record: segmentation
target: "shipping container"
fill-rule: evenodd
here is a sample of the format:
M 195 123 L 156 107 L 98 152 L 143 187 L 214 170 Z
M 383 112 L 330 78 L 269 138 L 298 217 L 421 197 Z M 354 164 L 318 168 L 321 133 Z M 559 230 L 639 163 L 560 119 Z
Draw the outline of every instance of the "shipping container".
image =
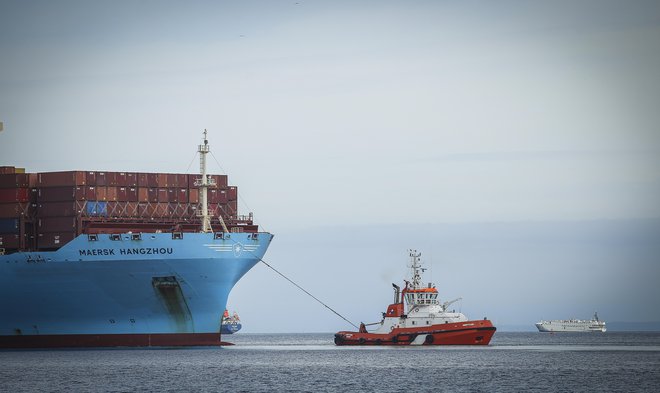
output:
M 28 202 L 30 201 L 30 193 L 28 188 L 7 188 L 5 189 L 0 189 L 0 203 Z
M 117 187 L 112 186 L 108 186 L 107 188 L 106 186 L 106 200 L 109 201 L 117 201 L 117 194 L 118 190 Z
M 117 176 L 118 178 L 118 173 L 116 172 L 105 172 L 106 178 L 106 186 L 112 186 L 114 187 L 118 185 L 118 181 Z
M 230 186 L 228 189 L 228 200 L 231 201 L 236 201 L 238 198 L 238 194 L 237 187 L 233 186 Z
M 47 218 L 38 218 L 38 229 L 39 233 L 54 232 L 70 232 L 76 230 L 77 217 L 51 217 Z
M 144 218 L 150 218 L 154 217 L 155 212 L 156 208 L 155 209 L 156 204 L 146 203 L 138 203 L 138 213 L 139 217 Z
M 157 179 L 157 185 L 159 188 L 163 188 L 168 187 L 168 174 L 164 173 L 158 173 L 157 175 L 156 173 Z
M 30 174 L 0 174 L 0 188 L 26 188 L 31 187 L 30 182 Z
M 167 187 L 178 187 L 178 179 L 177 174 L 167 174 Z
M 94 204 L 94 201 L 71 201 L 69 202 L 46 202 L 37 204 L 36 209 L 37 216 L 40 217 L 72 216 L 79 215 L 86 205 Z
M 107 187 L 105 186 L 97 186 L 96 189 L 96 198 L 94 199 L 101 201 L 106 201 L 107 199 Z M 98 175 L 97 178 L 98 180 Z
M 158 188 L 157 193 L 158 191 L 158 202 L 169 202 L 169 193 L 167 188 Z
M 96 184 L 96 172 L 92 171 L 87 171 L 85 175 L 86 181 L 86 185 L 91 186 L 97 185 Z
M 187 185 L 189 184 L 188 177 L 190 177 L 186 174 L 177 174 L 177 179 L 176 184 L 177 182 L 177 187 L 182 188 L 186 188 L 190 187 Z
M 20 235 L 12 233 L 0 233 L 0 248 L 11 249 L 16 249 L 20 248 Z
M 65 172 L 48 172 L 38 173 L 37 180 L 37 186 L 42 188 L 49 187 L 81 186 L 86 185 L 86 173 L 82 171 L 67 171 Z
M 211 175 L 216 184 L 216 187 L 221 188 L 227 188 L 228 184 L 228 179 L 227 175 Z
M 134 172 L 130 172 L 126 173 L 126 186 L 129 187 L 137 187 L 138 185 L 138 174 Z
M 138 203 L 134 202 L 107 202 L 107 208 L 108 216 L 111 217 L 127 218 L 134 217 L 139 217 Z
M 34 211 L 31 207 L 30 203 L 24 202 L 22 203 L 0 203 L 0 218 L 14 218 L 22 216 L 30 217 Z
M 175 190 L 177 194 L 177 202 L 182 203 L 187 203 L 189 202 L 188 197 L 188 189 L 186 188 L 179 188 Z
M 136 187 L 127 187 L 126 192 L 126 201 L 133 202 L 137 202 L 138 200 L 138 192 Z
M 72 232 L 46 233 L 39 233 L 37 237 L 37 247 L 40 249 L 50 249 L 59 248 L 72 240 L 76 237 L 76 231 Z
M 102 216 L 107 216 L 108 214 L 107 210 L 108 202 L 104 201 L 87 201 L 85 208 L 85 212 L 87 216 L 93 217 Z
M 0 174 L 15 174 L 15 167 L 13 166 L 0 166 Z
M 106 172 L 96 172 L 96 185 L 99 186 L 107 186 L 107 176 Z
M 137 187 L 138 201 L 141 202 L 149 202 L 149 197 L 148 188 L 144 187 L 139 187 L 138 189 Z
M 157 188 L 158 186 L 158 174 L 156 173 L 147 173 L 147 181 L 148 179 L 147 186 L 150 188 Z
M 194 188 L 190 188 L 192 189 L 189 189 L 189 203 L 195 204 L 199 203 L 199 190 Z
M 158 202 L 158 189 L 156 188 L 149 188 L 148 191 L 148 202 Z
M 207 194 L 207 202 L 210 203 L 217 204 L 219 200 L 220 196 L 220 190 L 214 189 L 208 189 Z
M 137 173 L 137 183 L 138 187 L 149 187 L 148 174 L 146 173 Z
M 20 219 L 16 218 L 0 218 L 0 233 L 4 233 L 8 234 L 19 233 L 20 227 Z
M 127 173 L 123 172 L 119 172 L 116 176 L 116 186 L 119 187 L 126 187 L 127 185 Z
M 43 188 L 39 188 L 37 194 L 37 202 L 54 202 L 65 201 L 86 200 L 89 196 L 93 196 L 93 190 L 86 186 L 78 186 L 74 187 L 61 187 Z

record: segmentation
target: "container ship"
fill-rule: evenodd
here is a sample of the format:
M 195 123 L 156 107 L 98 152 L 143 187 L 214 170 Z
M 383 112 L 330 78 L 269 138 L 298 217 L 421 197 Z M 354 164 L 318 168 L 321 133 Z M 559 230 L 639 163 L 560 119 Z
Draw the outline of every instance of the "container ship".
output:
M 0 323 L 0 348 L 203 346 L 221 346 L 221 324 L 229 292 L 238 280 L 262 258 L 273 237 L 270 233 L 260 232 L 251 215 L 242 216 L 237 213 L 238 187 L 228 185 L 227 175 L 210 175 L 206 173 L 206 155 L 210 150 L 205 131 L 203 143 L 198 146 L 201 173 L 197 175 L 182 174 L 80 171 L 29 173 L 20 168 L 0 167 Z
M 462 313 L 449 310 L 449 306 L 462 298 L 441 303 L 438 297 L 438 291 L 432 283 L 423 286 L 421 277 L 423 270 L 420 259 L 421 253 L 410 249 L 409 254 L 411 261 L 409 266 L 411 270 L 411 281 L 405 280 L 405 287 L 402 291 L 396 284 L 392 284 L 394 289 L 394 302 L 389 305 L 380 322 L 366 325 L 361 323 L 358 332 L 342 331 L 336 333 L 334 341 L 337 346 L 358 345 L 488 345 L 496 330 L 491 321 L 486 318 L 482 320 L 470 320 Z M 377 325 L 371 332 L 366 329 L 369 325 Z

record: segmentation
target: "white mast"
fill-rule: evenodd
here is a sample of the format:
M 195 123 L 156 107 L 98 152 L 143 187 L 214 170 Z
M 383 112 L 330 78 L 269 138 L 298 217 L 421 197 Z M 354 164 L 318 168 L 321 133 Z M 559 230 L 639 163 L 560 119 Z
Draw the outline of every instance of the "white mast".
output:
M 417 252 L 417 250 L 409 250 L 409 254 L 411 258 L 411 263 L 410 267 L 412 271 L 412 276 L 411 274 L 412 282 L 412 289 L 419 289 L 422 287 L 421 282 L 421 276 L 420 271 L 426 270 L 421 268 L 421 264 L 420 259 L 421 253 Z
M 200 170 L 201 178 L 196 180 L 195 185 L 199 187 L 199 205 L 201 212 L 198 213 L 202 220 L 201 232 L 212 232 L 213 230 L 210 223 L 211 216 L 208 211 L 208 197 L 207 192 L 209 187 L 215 187 L 216 185 L 215 180 L 208 177 L 206 167 L 206 154 L 210 151 L 210 147 L 208 144 L 206 128 L 204 131 L 204 144 L 198 146 L 198 151 L 200 155 Z M 221 216 L 219 216 L 219 219 L 224 232 L 229 232 Z

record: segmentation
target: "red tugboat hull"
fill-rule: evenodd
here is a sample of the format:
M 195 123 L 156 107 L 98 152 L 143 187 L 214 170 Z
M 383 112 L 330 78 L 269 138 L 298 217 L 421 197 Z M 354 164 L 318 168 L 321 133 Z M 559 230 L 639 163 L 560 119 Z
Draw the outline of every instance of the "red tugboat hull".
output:
M 455 323 L 440 324 L 410 328 L 395 328 L 388 334 L 351 332 L 343 331 L 335 334 L 335 344 L 339 346 L 360 345 L 488 345 L 496 330 L 490 320 L 485 319 Z

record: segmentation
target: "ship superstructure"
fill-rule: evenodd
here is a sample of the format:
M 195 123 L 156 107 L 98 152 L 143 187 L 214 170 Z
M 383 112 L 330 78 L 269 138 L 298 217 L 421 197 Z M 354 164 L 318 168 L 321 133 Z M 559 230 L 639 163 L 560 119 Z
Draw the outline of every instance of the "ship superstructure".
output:
M 205 135 L 200 149 L 200 175 L 132 173 L 85 172 L 81 171 L 33 174 L 11 173 L 0 174 L 0 186 L 20 182 L 0 193 L 0 217 L 12 222 L 1 235 L 0 280 L 0 347 L 152 346 L 221 345 L 221 322 L 229 292 L 236 282 L 264 256 L 272 238 L 271 234 L 258 231 L 250 216 L 242 217 L 237 215 L 236 188 L 227 186 L 226 176 L 206 175 L 205 154 L 210 149 Z

